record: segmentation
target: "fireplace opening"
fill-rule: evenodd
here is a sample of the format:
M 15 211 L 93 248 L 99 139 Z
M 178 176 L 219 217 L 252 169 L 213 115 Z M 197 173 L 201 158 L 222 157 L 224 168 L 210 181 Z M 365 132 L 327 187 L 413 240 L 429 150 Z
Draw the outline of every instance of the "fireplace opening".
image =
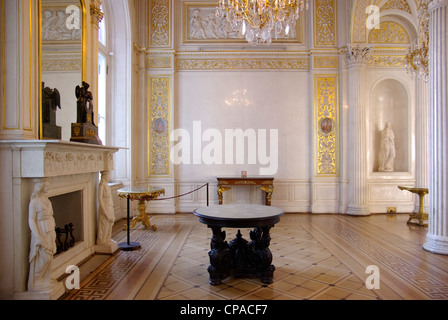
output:
M 83 240 L 83 221 L 82 198 L 82 191 L 76 191 L 74 192 L 60 195 L 49 198 L 53 207 L 53 212 L 56 226 L 57 240 L 56 238 L 57 251 L 56 255 L 61 253 L 67 251 L 79 242 Z

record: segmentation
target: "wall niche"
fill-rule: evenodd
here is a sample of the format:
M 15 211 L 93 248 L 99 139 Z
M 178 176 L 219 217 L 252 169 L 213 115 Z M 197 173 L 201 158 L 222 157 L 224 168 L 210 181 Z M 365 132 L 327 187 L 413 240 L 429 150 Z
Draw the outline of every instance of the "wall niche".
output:
M 395 156 L 393 168 L 393 172 L 409 172 L 409 152 L 410 148 L 409 143 L 409 99 L 407 91 L 403 84 L 397 80 L 393 79 L 385 79 L 377 83 L 371 91 L 370 111 L 369 118 L 371 142 L 370 150 L 371 154 L 371 167 L 373 172 L 379 172 L 380 161 L 381 137 L 381 133 L 385 128 L 388 121 L 391 125 L 395 139 Z M 382 173 L 389 174 L 389 172 L 380 172 Z

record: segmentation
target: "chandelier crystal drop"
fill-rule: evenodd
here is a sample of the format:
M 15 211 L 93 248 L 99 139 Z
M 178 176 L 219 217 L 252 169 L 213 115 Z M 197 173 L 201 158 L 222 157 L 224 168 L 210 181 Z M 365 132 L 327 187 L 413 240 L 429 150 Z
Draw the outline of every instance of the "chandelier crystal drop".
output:
M 296 22 L 305 8 L 308 9 L 308 0 L 219 0 L 218 6 L 216 12 L 217 18 L 226 18 L 226 27 L 227 31 L 238 31 L 251 44 L 256 45 L 260 43 L 266 43 L 270 45 L 273 39 L 277 39 L 280 37 L 287 37 L 292 29 L 296 27 Z

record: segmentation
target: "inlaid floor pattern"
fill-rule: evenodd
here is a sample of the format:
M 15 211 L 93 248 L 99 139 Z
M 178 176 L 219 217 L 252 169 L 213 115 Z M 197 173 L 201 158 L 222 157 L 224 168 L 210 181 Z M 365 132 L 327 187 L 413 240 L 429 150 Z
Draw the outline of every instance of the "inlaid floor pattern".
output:
M 73 290 L 60 299 L 77 300 L 206 300 L 296 300 L 300 299 L 321 300 L 349 300 L 448 299 L 448 257 L 427 252 L 422 247 L 427 232 L 427 228 L 406 225 L 408 215 L 374 215 L 367 217 L 355 217 L 335 215 L 286 214 L 271 231 L 271 249 L 275 266 L 274 283 L 266 285 L 256 278 L 227 278 L 221 285 L 213 286 L 208 283 L 208 272 L 211 231 L 192 214 L 156 215 L 151 217 L 151 222 L 157 225 L 158 231 L 146 230 L 139 224 L 131 233 L 131 241 L 139 241 L 143 248 L 131 252 L 119 251 L 113 256 L 107 259 L 84 279 L 79 290 Z M 366 280 L 371 274 L 366 272 L 366 268 L 371 265 L 378 266 L 380 289 L 367 289 Z M 125 221 L 118 221 L 114 228 L 114 239 L 118 242 L 126 242 L 126 233 L 121 229 Z M 238 230 L 226 228 L 228 242 L 234 238 Z M 242 229 L 243 238 L 249 239 L 249 229 Z

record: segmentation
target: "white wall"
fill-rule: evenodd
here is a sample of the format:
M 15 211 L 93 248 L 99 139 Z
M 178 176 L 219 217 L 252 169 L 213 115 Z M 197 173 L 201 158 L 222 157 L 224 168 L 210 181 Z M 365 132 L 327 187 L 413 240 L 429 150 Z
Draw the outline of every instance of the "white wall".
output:
M 262 165 L 257 157 L 257 164 L 249 165 L 248 157 L 249 150 L 246 144 L 244 164 L 236 164 L 236 151 L 233 155 L 233 164 L 225 164 L 225 129 L 253 129 L 256 133 L 265 128 L 269 138 L 270 129 L 278 129 L 278 169 L 274 176 L 277 183 L 309 181 L 310 171 L 310 155 L 312 151 L 311 137 L 312 119 L 312 108 L 310 104 L 310 92 L 307 72 L 255 71 L 235 72 L 177 72 L 176 77 L 176 90 L 174 111 L 175 119 L 175 129 L 186 129 L 189 133 L 193 145 L 193 121 L 200 121 L 202 134 L 208 129 L 217 129 L 222 135 L 223 146 L 222 165 L 193 164 L 193 146 L 191 146 L 191 164 L 181 164 L 175 167 L 175 178 L 179 183 L 202 182 L 215 182 L 217 176 L 240 175 L 242 170 L 248 171 L 248 175 L 260 175 L 259 168 L 273 166 L 273 161 L 268 165 Z M 242 201 L 263 202 L 262 193 L 252 190 L 248 187 L 241 187 L 236 200 Z M 205 141 L 202 145 L 201 151 L 211 142 Z M 245 90 L 245 94 L 235 95 L 235 92 Z M 234 101 L 238 95 L 241 101 Z M 277 194 L 274 190 L 274 204 Z M 269 153 L 271 145 L 266 146 Z M 215 193 L 213 187 L 209 193 Z M 178 203 L 182 207 L 182 199 Z

